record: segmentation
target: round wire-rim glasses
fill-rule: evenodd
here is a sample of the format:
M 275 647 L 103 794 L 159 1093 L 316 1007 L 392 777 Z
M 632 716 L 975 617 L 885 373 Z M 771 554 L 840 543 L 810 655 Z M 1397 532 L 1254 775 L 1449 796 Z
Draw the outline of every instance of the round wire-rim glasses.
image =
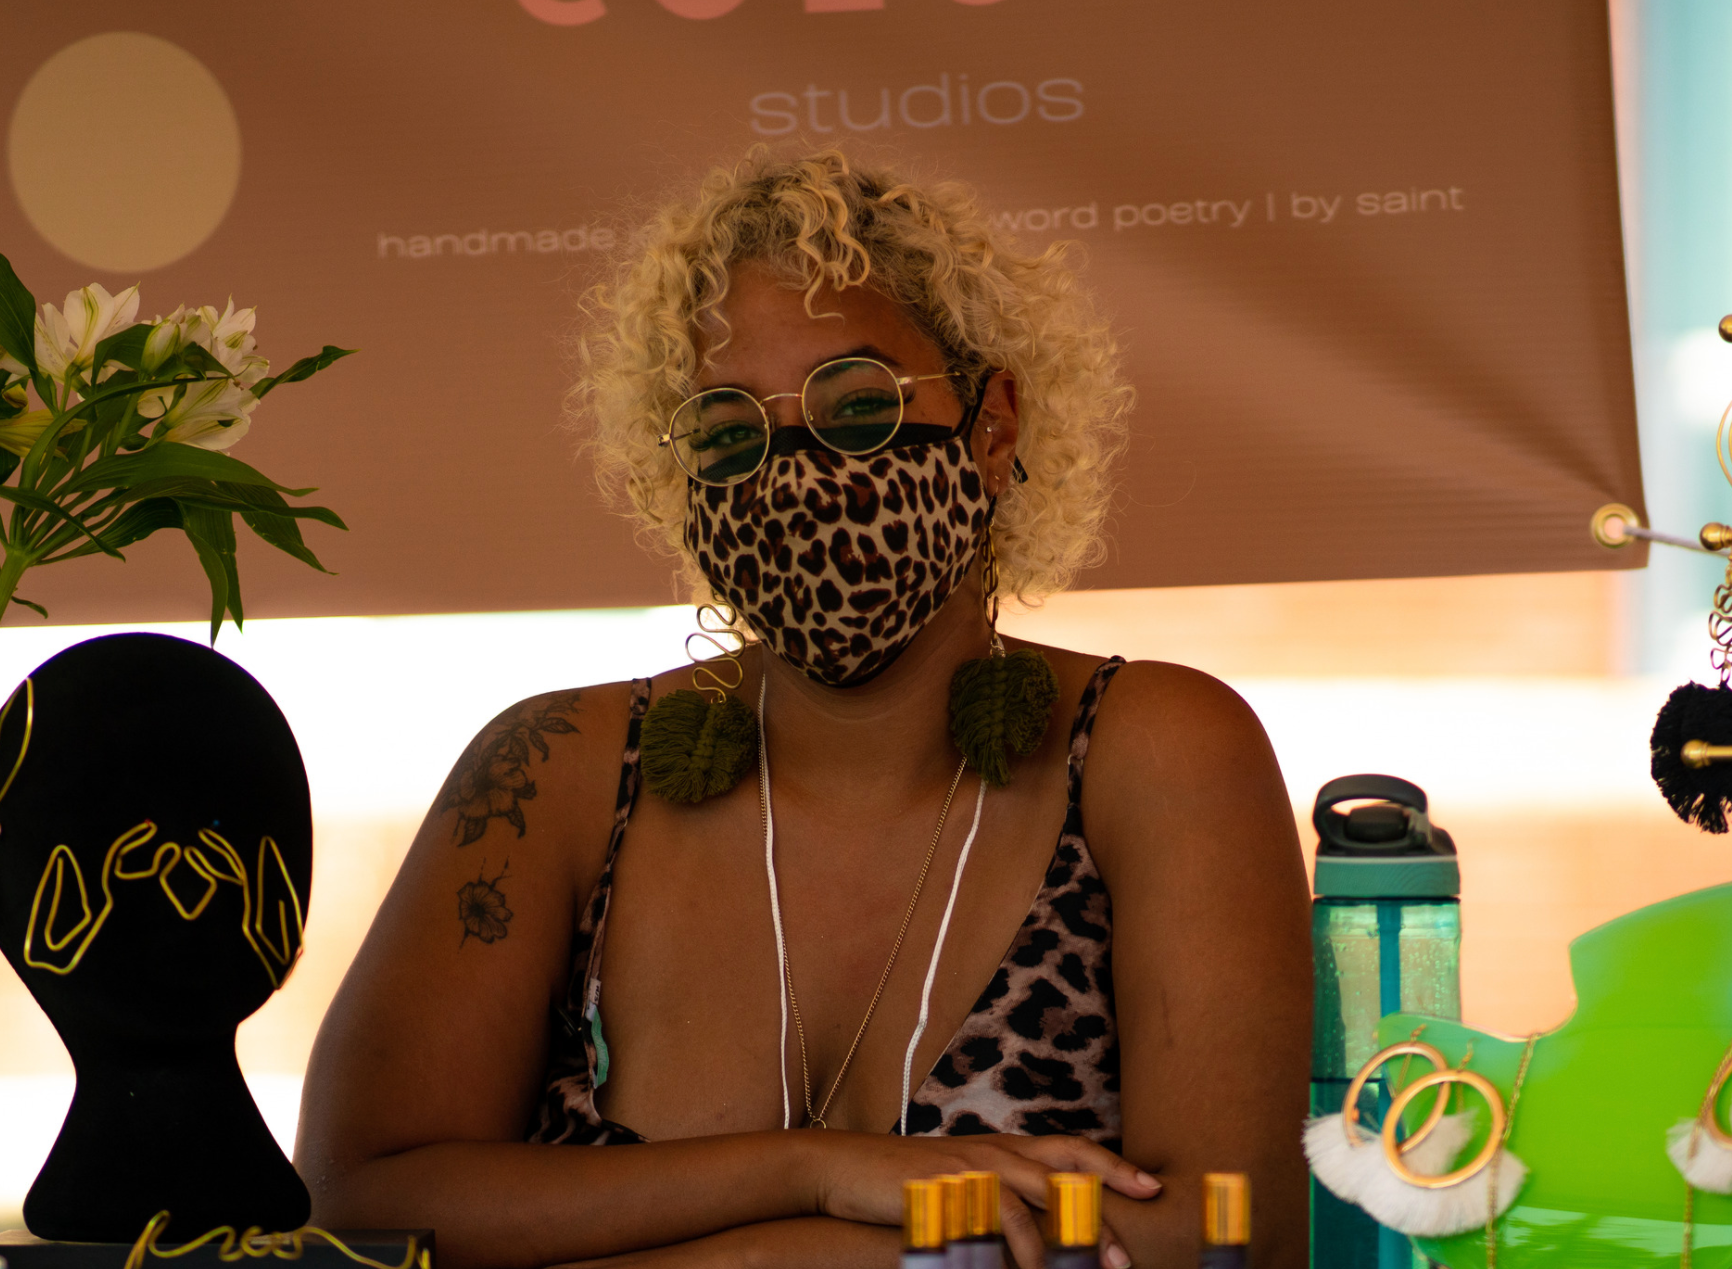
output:
M 706 389 L 687 398 L 672 413 L 658 445 L 669 447 L 677 464 L 692 479 L 706 485 L 729 486 L 751 478 L 766 464 L 776 424 L 766 405 L 784 397 L 799 399 L 803 419 L 815 438 L 832 452 L 855 457 L 874 453 L 890 445 L 905 419 L 910 387 L 924 381 L 953 378 L 965 373 L 956 371 L 899 377 L 888 365 L 873 358 L 856 356 L 832 359 L 813 368 L 799 390 L 758 398 L 741 388 L 725 387 Z M 718 416 L 713 423 L 706 420 L 706 410 Z

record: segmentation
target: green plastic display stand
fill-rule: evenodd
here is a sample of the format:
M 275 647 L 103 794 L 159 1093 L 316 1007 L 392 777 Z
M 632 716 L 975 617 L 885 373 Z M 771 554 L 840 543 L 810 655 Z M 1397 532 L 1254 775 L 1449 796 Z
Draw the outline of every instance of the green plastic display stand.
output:
M 1687 1185 L 1666 1154 L 1666 1133 L 1676 1122 L 1694 1117 L 1732 1037 L 1732 884 L 1701 890 L 1632 912 L 1582 935 L 1571 944 L 1570 955 L 1578 1005 L 1568 1022 L 1537 1039 L 1508 1145 L 1531 1171 L 1513 1207 L 1497 1222 L 1497 1269 L 1640 1269 L 1680 1265 Z M 1491 1035 L 1454 1021 L 1392 1013 L 1378 1025 L 1383 1044 L 1406 1039 L 1416 1028 L 1456 1066 L 1471 1042 L 1470 1068 L 1488 1077 L 1508 1100 L 1526 1039 Z M 1696 1192 L 1694 1202 L 1693 1269 L 1732 1268 L 1732 1197 Z M 1481 1228 L 1446 1239 L 1415 1241 L 1425 1254 L 1450 1269 L 1483 1269 L 1486 1263 L 1485 1230 Z M 1481 1110 L 1479 1134 L 1460 1157 L 1465 1161 L 1483 1143 L 1488 1117 Z M 1480 1098 L 1468 1091 L 1465 1104 L 1480 1106 Z M 1717 1110 L 1725 1124 L 1727 1096 Z

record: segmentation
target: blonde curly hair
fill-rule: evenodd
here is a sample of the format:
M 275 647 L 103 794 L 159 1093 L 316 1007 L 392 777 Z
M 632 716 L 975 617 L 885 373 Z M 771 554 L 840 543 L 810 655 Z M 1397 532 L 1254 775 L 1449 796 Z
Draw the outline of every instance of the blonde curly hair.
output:
M 954 182 L 918 185 L 889 170 L 858 170 L 836 149 L 784 161 L 757 146 L 737 167 L 712 170 L 693 198 L 669 202 L 655 213 L 610 281 L 589 292 L 577 345 L 580 374 L 567 396 L 567 410 L 587 436 L 604 494 L 628 506 L 647 542 L 682 559 L 689 582 L 703 586 L 684 536 L 687 479 L 659 438 L 672 411 L 691 393 L 700 360 L 694 336 L 700 321 L 719 321 L 733 266 L 746 261 L 767 263 L 804 289 L 808 313 L 823 289 L 869 285 L 904 306 L 914 324 L 937 344 L 949 368 L 977 381 L 989 369 L 1007 370 L 1017 382 L 1020 457 L 1029 480 L 1007 487 L 995 510 L 994 539 L 1002 592 L 1027 602 L 1058 590 L 1104 553 L 1100 532 L 1110 494 L 1108 468 L 1121 447 L 1133 393 L 1120 374 L 1117 344 L 1068 265 L 1066 244 L 1023 255 L 997 235 L 973 191 Z

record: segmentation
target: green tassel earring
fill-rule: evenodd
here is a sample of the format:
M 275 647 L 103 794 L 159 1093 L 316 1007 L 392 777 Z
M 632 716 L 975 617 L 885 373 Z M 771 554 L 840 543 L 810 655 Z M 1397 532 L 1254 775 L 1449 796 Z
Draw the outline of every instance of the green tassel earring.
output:
M 758 732 L 752 709 L 731 693 L 743 683 L 744 669 L 739 657 L 746 641 L 735 626 L 737 615 L 731 607 L 706 604 L 698 608 L 699 631 L 687 637 L 688 656 L 692 639 L 703 639 L 722 655 L 696 664 L 692 674 L 694 689 L 675 690 L 656 702 L 645 715 L 639 736 L 643 779 L 652 793 L 671 801 L 695 804 L 734 788 L 757 758 Z M 717 674 L 712 665 L 732 670 L 727 679 Z
M 952 739 L 967 761 L 990 786 L 1003 786 L 1010 778 L 1011 754 L 1024 758 L 1034 752 L 1046 733 L 1058 694 L 1057 677 L 1042 653 L 1030 648 L 1007 654 L 996 629 L 998 576 L 989 520 L 980 549 L 983 605 L 990 636 L 989 656 L 964 662 L 953 676 L 950 692 L 950 720 Z

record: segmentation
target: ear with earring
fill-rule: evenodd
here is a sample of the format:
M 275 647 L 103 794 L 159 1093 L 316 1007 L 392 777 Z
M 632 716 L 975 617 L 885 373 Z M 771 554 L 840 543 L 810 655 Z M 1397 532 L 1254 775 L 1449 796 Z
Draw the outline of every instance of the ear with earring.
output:
M 989 507 L 979 549 L 983 613 L 989 633 L 989 655 L 965 662 L 953 675 L 950 692 L 950 719 L 952 739 L 971 767 L 977 769 L 988 785 L 1001 786 L 1009 781 L 1011 755 L 1025 757 L 1034 752 L 1045 735 L 1058 694 L 1057 677 L 1041 651 L 1026 648 L 1008 654 L 995 628 L 998 617 L 998 570 L 991 530 L 993 514 Z
M 737 625 L 738 613 L 729 605 L 705 604 L 697 608 L 698 630 L 686 638 L 686 653 L 696 662 L 692 674 L 693 688 L 672 691 L 655 703 L 644 717 L 639 741 L 644 781 L 651 791 L 667 800 L 694 804 L 732 789 L 751 766 L 757 755 L 758 735 L 754 711 L 731 693 L 743 684 L 744 670 L 740 657 L 746 642 Z M 692 655 L 692 640 L 708 643 L 719 655 L 704 661 Z

